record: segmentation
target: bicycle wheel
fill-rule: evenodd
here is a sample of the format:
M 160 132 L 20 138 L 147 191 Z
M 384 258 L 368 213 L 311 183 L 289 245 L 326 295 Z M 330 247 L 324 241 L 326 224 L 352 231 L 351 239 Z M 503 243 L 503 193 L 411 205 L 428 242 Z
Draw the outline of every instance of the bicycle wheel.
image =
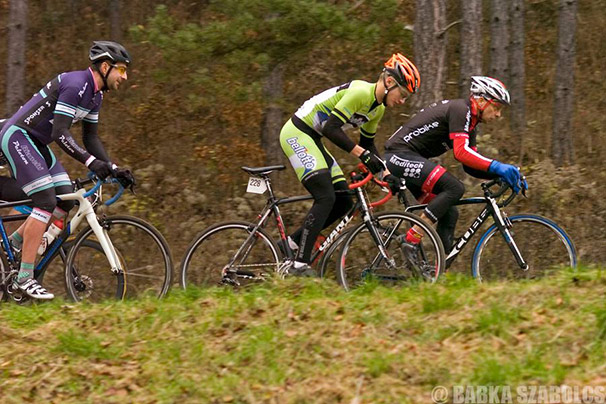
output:
M 65 268 L 65 279 L 68 295 L 74 300 L 79 301 L 84 299 L 95 301 L 113 298 L 133 298 L 146 294 L 161 297 L 165 295 L 170 287 L 172 278 L 172 259 L 167 242 L 155 227 L 143 220 L 129 216 L 112 216 L 101 219 L 100 223 L 109 236 L 124 270 L 124 274 L 115 274 L 110 271 L 109 263 L 96 236 L 90 227 L 83 229 L 77 236 L 69 250 Z
M 389 259 L 384 259 L 366 224 L 362 223 L 351 230 L 343 245 L 337 265 L 337 275 L 339 283 L 348 291 L 371 279 L 386 284 L 397 284 L 405 281 L 417 279 L 435 282 L 444 269 L 445 261 L 444 250 L 439 237 L 433 227 L 418 216 L 410 213 L 394 212 L 387 212 L 375 216 L 374 223 L 382 242 L 386 248 Z M 407 258 L 404 243 L 404 238 L 409 229 L 415 225 L 419 225 L 423 237 L 418 249 L 418 261 L 413 263 Z
M 326 250 L 319 259 L 317 268 L 318 268 L 319 277 L 338 281 L 337 276 L 337 260 L 338 260 L 340 251 L 351 229 L 348 229 L 336 238 L 330 246 Z
M 60 297 L 66 299 L 70 298 L 65 286 L 65 267 L 69 250 L 73 245 L 75 237 L 63 243 L 56 255 L 51 259 L 40 274 L 35 274 L 36 278 L 44 287 L 55 295 L 55 298 Z M 95 241 L 87 240 L 82 243 L 82 247 L 92 248 L 98 252 L 103 252 L 99 243 Z
M 477 244 L 472 257 L 472 276 L 480 280 L 511 279 L 530 279 L 544 276 L 565 267 L 575 268 L 577 264 L 577 257 L 575 248 L 570 238 L 563 229 L 554 222 L 538 215 L 517 215 L 509 218 L 512 224 L 510 231 L 511 235 L 528 266 L 528 270 L 521 269 L 505 240 L 504 236 L 500 237 L 496 225 L 492 225 L 482 236 Z
M 277 271 L 281 256 L 277 245 L 270 235 L 263 229 L 259 229 L 253 234 L 251 233 L 255 225 L 245 222 L 224 222 L 209 227 L 196 236 L 187 249 L 181 263 L 180 276 L 180 286 L 185 289 L 187 285 L 194 285 L 200 287 L 218 285 L 224 283 L 236 285 L 244 285 L 256 280 L 260 280 Z

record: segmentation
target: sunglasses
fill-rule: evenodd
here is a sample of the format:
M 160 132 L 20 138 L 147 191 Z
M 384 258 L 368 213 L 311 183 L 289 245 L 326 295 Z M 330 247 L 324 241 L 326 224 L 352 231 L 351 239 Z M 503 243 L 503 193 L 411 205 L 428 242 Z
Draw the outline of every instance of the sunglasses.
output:
M 499 112 L 503 110 L 505 106 L 505 104 L 503 104 L 497 101 L 493 100 L 489 100 L 489 104 L 493 105 L 493 107 L 496 111 L 500 111 Z
M 395 82 L 398 88 L 401 98 L 406 99 L 410 96 L 410 92 L 403 87 L 396 81 Z
M 110 64 L 110 66 L 118 70 L 118 71 L 120 75 L 124 75 L 127 71 L 127 67 L 122 65 Z

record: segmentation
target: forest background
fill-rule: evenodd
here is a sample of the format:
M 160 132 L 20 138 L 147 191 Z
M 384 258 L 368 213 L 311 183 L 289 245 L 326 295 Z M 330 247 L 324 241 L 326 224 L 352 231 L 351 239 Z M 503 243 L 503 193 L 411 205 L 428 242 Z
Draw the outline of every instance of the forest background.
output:
M 264 198 L 245 193 L 247 176 L 239 167 L 269 164 L 287 164 L 278 145 L 279 128 L 304 101 L 324 89 L 355 79 L 375 81 L 389 55 L 399 51 L 415 61 L 421 73 L 423 90 L 403 107 L 388 110 L 378 130 L 379 150 L 390 135 L 424 105 L 443 98 L 457 98 L 466 93 L 465 69 L 474 74 L 494 74 L 512 88 L 515 116 L 509 114 L 497 123 L 482 125 L 478 142 L 480 153 L 521 166 L 529 181 L 529 198 L 516 203 L 509 211 L 530 211 L 555 219 L 570 233 L 585 264 L 606 261 L 605 166 L 606 141 L 600 132 L 605 128 L 606 45 L 601 36 L 606 19 L 606 0 L 579 2 L 568 0 L 431 0 L 373 0 L 341 1 L 293 0 L 158 1 L 0 0 L 0 117 L 7 117 L 57 73 L 87 68 L 87 52 L 93 40 L 111 39 L 123 42 L 133 58 L 126 87 L 106 95 L 100 117 L 100 136 L 116 163 L 134 168 L 139 185 L 136 195 L 125 196 L 111 211 L 131 213 L 151 220 L 167 237 L 177 261 L 192 236 L 207 226 L 225 219 L 253 220 Z M 279 195 L 305 193 L 289 166 L 275 176 Z M 468 196 L 479 194 L 478 181 L 466 176 L 449 154 L 440 162 L 465 181 Z M 291 229 L 301 221 L 308 204 L 283 209 Z M 84 175 L 83 167 L 54 148 L 73 178 Z M 16 2 L 21 9 L 22 44 L 11 38 Z M 329 145 L 344 170 L 354 169 L 357 160 Z M 567 27 L 571 30 L 575 52 L 559 47 L 558 40 Z M 15 62 L 23 73 L 22 80 L 7 77 Z M 562 14 L 573 9 L 572 19 L 560 26 Z M 22 62 L 10 56 L 16 48 L 24 50 Z M 563 98 L 571 99 L 570 112 L 561 109 Z M 464 223 L 478 212 L 464 212 L 460 221 Z M 478 30 L 470 34 L 471 18 L 478 23 Z M 569 70 L 559 71 L 567 59 L 572 61 Z M 470 42 L 478 51 L 469 57 Z M 420 41 L 421 30 L 430 42 Z M 386 208 L 399 209 L 394 201 Z M 523 51 L 516 56 L 514 44 Z M 80 137 L 78 124 L 73 131 Z

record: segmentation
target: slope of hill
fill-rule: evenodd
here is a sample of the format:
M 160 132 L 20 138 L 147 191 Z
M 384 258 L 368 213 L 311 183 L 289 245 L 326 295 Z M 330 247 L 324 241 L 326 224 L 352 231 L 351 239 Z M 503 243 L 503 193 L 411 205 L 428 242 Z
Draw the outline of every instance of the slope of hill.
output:
M 464 276 L 448 276 L 437 285 L 411 285 L 396 289 L 371 285 L 347 294 L 331 281 L 291 279 L 276 281 L 236 292 L 229 288 L 193 289 L 173 292 L 166 300 L 149 299 L 93 305 L 56 302 L 26 307 L 5 304 L 0 307 L 0 387 L 2 402 L 89 402 L 322 403 L 428 403 L 434 386 L 473 385 L 604 385 L 604 354 L 606 346 L 606 309 L 603 302 L 606 280 L 599 269 L 585 269 L 561 274 L 555 278 L 532 282 L 479 284 Z

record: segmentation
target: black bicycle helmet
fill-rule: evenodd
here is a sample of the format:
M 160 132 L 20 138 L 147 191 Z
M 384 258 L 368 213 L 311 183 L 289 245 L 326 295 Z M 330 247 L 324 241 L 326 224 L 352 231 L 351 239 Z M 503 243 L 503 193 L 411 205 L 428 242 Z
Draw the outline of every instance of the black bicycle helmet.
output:
M 128 65 L 131 59 L 127 50 L 119 43 L 111 41 L 94 41 L 89 53 L 89 59 L 94 64 L 101 61 L 110 60 L 115 64 L 121 62 Z

